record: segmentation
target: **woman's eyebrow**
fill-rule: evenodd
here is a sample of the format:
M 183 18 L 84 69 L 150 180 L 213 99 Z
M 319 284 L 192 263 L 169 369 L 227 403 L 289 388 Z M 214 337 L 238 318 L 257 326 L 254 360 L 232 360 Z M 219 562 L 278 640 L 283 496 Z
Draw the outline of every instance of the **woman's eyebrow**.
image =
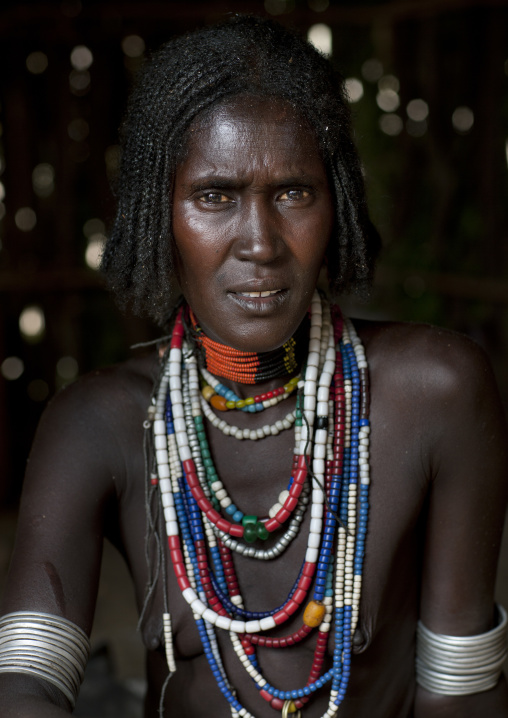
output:
M 229 189 L 240 188 L 249 183 L 240 177 L 233 178 L 217 175 L 209 175 L 192 182 L 187 186 L 193 191 L 198 191 L 212 188 L 223 189 Z M 304 186 L 313 185 L 318 183 L 318 178 L 314 175 L 306 173 L 298 173 L 279 177 L 270 182 L 266 182 L 267 186 L 275 188 L 290 186 Z
M 189 186 L 192 191 L 196 191 L 213 188 L 222 189 L 232 189 L 244 183 L 236 179 L 234 179 L 216 175 L 211 175 L 199 179 L 189 184 Z

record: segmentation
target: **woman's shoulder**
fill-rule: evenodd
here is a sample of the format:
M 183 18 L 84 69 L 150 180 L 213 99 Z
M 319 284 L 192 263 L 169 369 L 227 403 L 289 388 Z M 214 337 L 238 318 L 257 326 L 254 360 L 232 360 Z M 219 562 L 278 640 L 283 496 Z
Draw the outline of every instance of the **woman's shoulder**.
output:
M 125 457 L 130 455 L 132 445 L 137 446 L 158 371 L 157 357 L 155 353 L 150 356 L 135 358 L 114 366 L 103 368 L 90 372 L 57 393 L 49 403 L 44 412 L 37 431 L 31 456 L 40 454 L 43 446 L 45 456 L 52 446 L 55 451 L 62 452 L 64 447 L 82 455 L 86 454 L 91 461 L 89 447 L 93 446 L 97 458 L 101 456 L 113 464 L 125 463 Z
M 480 398 L 499 405 L 499 396 L 489 359 L 484 349 L 470 337 L 455 331 L 423 323 L 373 321 L 361 320 L 354 322 L 360 337 L 365 345 L 372 387 L 393 402 L 415 402 L 432 410 L 439 406 L 440 411 L 447 410 L 451 412 L 471 409 Z
M 71 413 L 78 418 L 94 415 L 126 414 L 138 407 L 147 407 L 158 374 L 159 366 L 156 354 L 133 358 L 121 363 L 91 371 L 57 393 L 49 403 L 45 413 L 64 414 Z

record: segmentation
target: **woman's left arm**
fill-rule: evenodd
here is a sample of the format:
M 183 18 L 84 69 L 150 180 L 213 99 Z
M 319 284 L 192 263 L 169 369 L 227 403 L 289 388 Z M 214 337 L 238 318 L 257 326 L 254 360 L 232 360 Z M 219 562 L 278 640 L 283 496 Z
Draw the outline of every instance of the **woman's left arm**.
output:
M 420 621 L 434 633 L 461 636 L 482 634 L 493 628 L 495 620 L 494 591 L 498 558 L 508 494 L 508 440 L 504 414 L 490 366 L 481 349 L 465 338 L 451 335 L 445 351 L 446 357 L 438 381 L 439 402 L 435 400 L 431 458 L 432 480 L 428 505 L 421 587 Z M 464 696 L 444 696 L 432 693 L 419 686 L 416 694 L 414 718 L 508 718 L 508 689 L 502 677 L 495 689 Z

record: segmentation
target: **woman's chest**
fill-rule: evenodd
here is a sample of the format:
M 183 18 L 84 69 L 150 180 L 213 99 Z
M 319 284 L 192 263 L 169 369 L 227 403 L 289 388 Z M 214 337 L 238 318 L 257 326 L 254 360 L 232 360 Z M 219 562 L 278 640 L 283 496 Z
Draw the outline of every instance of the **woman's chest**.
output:
M 419 518 L 423 507 L 421 490 L 411 474 L 413 470 L 402 460 L 385 471 L 386 459 L 377 462 L 375 451 L 372 457 L 372 480 L 363 571 L 363 583 L 357 649 L 363 649 L 374 640 L 380 624 L 384 624 L 390 615 L 405 605 L 416 584 L 418 572 Z M 122 510 L 122 534 L 136 588 L 140 611 L 145 605 L 144 638 L 147 648 L 155 648 L 163 641 L 162 614 L 169 611 L 172 615 L 177 655 L 193 657 L 203 650 L 190 608 L 182 596 L 169 556 L 157 487 L 149 484 L 146 492 L 140 475 L 138 485 Z M 287 533 L 281 528 L 269 542 L 256 541 L 250 546 L 260 554 L 275 550 L 270 558 L 253 558 L 230 549 L 227 570 L 231 582 L 237 583 L 245 610 L 257 615 L 272 612 L 284 607 L 295 591 L 307 556 L 312 516 L 312 502 L 310 500 L 288 539 L 281 544 L 280 539 Z M 262 442 L 238 442 L 216 462 L 222 483 L 235 505 L 247 516 L 265 517 L 290 482 L 292 446 L 279 441 L 277 453 L 261 451 Z M 300 621 L 306 600 L 288 626 L 294 629 Z M 209 550 L 208 559 L 213 573 L 217 574 L 214 558 Z M 342 560 L 336 554 L 336 539 L 333 539 L 333 562 Z M 306 601 L 313 598 L 313 584 L 309 585 Z

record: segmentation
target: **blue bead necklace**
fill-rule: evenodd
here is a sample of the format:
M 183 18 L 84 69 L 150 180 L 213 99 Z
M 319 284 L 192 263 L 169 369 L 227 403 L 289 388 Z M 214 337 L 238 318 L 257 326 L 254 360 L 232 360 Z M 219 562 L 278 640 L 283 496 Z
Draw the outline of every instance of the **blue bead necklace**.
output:
M 157 395 L 154 426 L 159 485 L 166 523 L 169 549 L 179 585 L 195 616 L 204 651 L 218 686 L 230 706 L 232 715 L 248 718 L 252 715 L 236 698 L 234 688 L 228 681 L 218 646 L 217 629 L 229 630 L 234 651 L 258 689 L 260 696 L 276 710 L 295 718 L 313 693 L 330 684 L 329 706 L 322 718 L 333 718 L 345 696 L 350 672 L 352 639 L 358 620 L 363 560 L 367 527 L 369 478 L 368 457 L 369 434 L 367 366 L 363 349 L 350 322 L 342 319 L 333 307 L 333 325 L 328 305 L 317 298 L 313 303 L 313 313 L 323 317 L 318 338 L 312 344 L 300 391 L 303 423 L 296 427 L 301 456 L 308 455 L 312 470 L 310 477 L 313 510 L 305 559 L 284 605 L 269 611 L 246 610 L 228 554 L 227 542 L 245 545 L 241 540 L 232 540 L 211 520 L 212 515 L 192 488 L 198 480 L 213 502 L 206 478 L 212 457 L 201 455 L 199 435 L 202 424 L 195 420 L 202 410 L 192 388 L 196 384 L 197 370 L 193 368 L 193 358 L 180 348 L 183 332 L 176 327 L 168 363 Z M 287 691 L 277 689 L 260 673 L 256 655 L 256 644 L 283 647 L 294 644 L 295 639 L 264 638 L 265 632 L 275 625 L 281 626 L 299 606 L 313 583 L 313 593 L 304 615 L 304 630 L 298 632 L 298 641 L 316 626 L 318 635 L 314 660 L 306 686 Z M 323 659 L 332 622 L 335 626 L 335 646 L 332 668 L 322 673 Z M 165 636 L 170 671 L 176 666 L 171 659 L 171 633 L 169 628 Z M 257 556 L 243 548 L 242 553 L 267 560 L 268 556 Z M 307 610 L 320 614 L 317 619 L 307 617 Z M 327 504 L 322 513 L 318 510 L 323 501 Z M 181 376 L 180 390 L 175 378 Z M 169 613 L 164 623 L 170 625 Z

